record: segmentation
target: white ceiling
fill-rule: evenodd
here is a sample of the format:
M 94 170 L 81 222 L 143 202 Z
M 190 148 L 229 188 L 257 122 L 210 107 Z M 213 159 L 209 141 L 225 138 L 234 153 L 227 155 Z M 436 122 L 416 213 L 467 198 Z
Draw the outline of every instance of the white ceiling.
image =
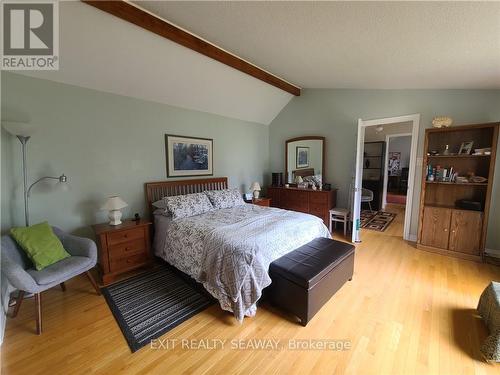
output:
M 269 124 L 293 96 L 292 95 L 198 53 L 163 38 L 125 21 L 81 2 L 60 2 L 60 71 L 21 71 L 17 73 L 112 93 L 129 96 L 263 124 Z
M 262 2 L 179 2 L 139 1 L 141 6 L 162 17 L 203 37 L 216 44 L 293 83 L 306 88 L 500 88 L 500 2 Z

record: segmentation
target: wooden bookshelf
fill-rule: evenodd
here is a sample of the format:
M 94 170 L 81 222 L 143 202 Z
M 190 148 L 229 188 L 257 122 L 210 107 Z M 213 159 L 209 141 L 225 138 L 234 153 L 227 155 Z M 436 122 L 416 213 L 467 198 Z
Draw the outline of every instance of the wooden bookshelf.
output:
M 481 261 L 484 255 L 486 237 L 499 130 L 499 123 L 466 125 L 440 129 L 427 129 L 425 133 L 424 153 L 417 247 L 439 253 L 472 260 Z M 451 181 L 427 181 L 428 164 L 434 167 L 440 166 L 449 170 L 452 166 L 459 176 L 467 176 L 471 174 L 487 178 L 487 182 L 477 182 L 459 183 Z M 472 153 L 477 148 L 491 148 L 491 155 L 458 154 L 460 146 L 465 141 L 473 141 Z M 465 200 L 479 202 L 481 210 L 477 211 L 457 207 L 458 200 Z M 432 150 L 442 154 L 448 144 L 451 155 L 428 155 Z

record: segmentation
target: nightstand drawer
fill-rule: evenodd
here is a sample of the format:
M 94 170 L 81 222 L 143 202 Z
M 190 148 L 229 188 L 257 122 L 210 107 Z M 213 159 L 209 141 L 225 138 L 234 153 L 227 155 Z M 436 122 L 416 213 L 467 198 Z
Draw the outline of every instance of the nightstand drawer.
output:
M 123 271 L 145 263 L 148 261 L 148 257 L 145 252 L 120 258 L 114 260 L 110 260 L 110 266 L 111 272 Z
M 109 252 L 110 260 L 113 260 L 132 255 L 139 253 L 146 253 L 146 244 L 144 238 L 138 239 L 113 245 L 109 247 Z
M 110 246 L 121 243 L 126 242 L 137 239 L 144 239 L 144 227 L 136 228 L 107 234 L 107 238 L 108 246 Z

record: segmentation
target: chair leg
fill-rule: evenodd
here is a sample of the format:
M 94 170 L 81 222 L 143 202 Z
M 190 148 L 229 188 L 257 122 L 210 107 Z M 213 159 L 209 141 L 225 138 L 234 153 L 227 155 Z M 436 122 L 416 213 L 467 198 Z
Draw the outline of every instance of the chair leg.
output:
M 101 295 L 101 294 L 100 290 L 90 271 L 86 271 L 86 274 L 88 278 L 95 290 L 97 294 L 97 295 Z
M 368 203 L 369 204 L 370 212 L 373 212 L 370 200 Z
M 11 317 L 14 318 L 16 317 L 18 313 L 22 302 L 24 297 L 25 292 L 21 290 L 19 290 L 18 293 L 18 295 L 16 299 L 16 304 L 14 308 L 14 310 Z
M 344 229 L 344 237 L 346 237 L 347 233 L 347 218 L 345 215 L 344 217 L 343 225 Z
M 41 300 L 41 293 L 37 293 L 35 294 L 36 314 L 36 331 L 39 336 L 42 332 L 42 319 Z
M 61 283 L 60 284 L 61 289 L 64 293 L 66 291 L 66 287 L 64 282 L 63 282 Z

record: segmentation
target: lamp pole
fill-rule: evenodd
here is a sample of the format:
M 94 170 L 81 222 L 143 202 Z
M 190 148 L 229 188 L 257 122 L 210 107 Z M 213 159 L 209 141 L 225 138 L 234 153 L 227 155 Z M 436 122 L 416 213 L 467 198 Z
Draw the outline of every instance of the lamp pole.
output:
M 22 144 L 23 166 L 23 177 L 24 199 L 25 222 L 26 227 L 30 226 L 29 225 L 29 221 L 28 198 L 28 192 L 27 171 L 26 148 L 27 143 L 30 138 L 29 136 L 25 136 L 17 135 L 17 137 L 21 143 Z

